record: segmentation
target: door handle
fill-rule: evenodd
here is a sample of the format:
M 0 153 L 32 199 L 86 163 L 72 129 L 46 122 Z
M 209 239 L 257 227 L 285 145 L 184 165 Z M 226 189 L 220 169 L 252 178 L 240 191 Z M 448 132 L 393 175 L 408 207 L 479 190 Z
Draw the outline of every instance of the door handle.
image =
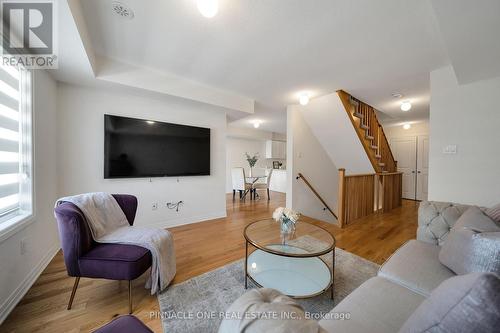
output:
M 415 172 L 413 169 L 412 173 L 414 174 Z
M 420 172 L 422 171 L 418 171 L 418 174 L 422 173 Z

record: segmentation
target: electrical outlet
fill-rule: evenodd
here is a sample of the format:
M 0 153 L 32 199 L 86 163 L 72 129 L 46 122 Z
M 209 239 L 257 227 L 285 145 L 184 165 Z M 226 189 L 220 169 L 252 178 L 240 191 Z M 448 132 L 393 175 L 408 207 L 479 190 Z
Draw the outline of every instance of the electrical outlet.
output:
M 25 255 L 27 252 L 28 248 L 27 243 L 27 239 L 25 238 L 23 239 L 21 239 L 20 244 L 20 253 L 21 255 Z
M 157 210 L 158 208 L 158 202 L 157 204 L 156 202 L 152 204 L 152 210 Z

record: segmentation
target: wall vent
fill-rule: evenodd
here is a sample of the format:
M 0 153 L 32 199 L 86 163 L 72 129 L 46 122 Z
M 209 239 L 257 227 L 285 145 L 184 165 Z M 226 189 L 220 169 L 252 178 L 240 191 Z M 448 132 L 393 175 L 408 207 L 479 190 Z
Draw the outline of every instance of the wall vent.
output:
M 134 18 L 134 13 L 132 9 L 122 2 L 121 2 L 116 1 L 112 2 L 112 8 L 115 14 L 116 14 L 123 18 L 128 19 L 130 20 Z

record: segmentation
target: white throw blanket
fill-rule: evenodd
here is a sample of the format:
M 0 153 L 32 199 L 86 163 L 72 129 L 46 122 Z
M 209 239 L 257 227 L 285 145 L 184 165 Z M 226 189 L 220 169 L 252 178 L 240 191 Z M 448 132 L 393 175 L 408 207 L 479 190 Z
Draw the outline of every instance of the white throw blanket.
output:
M 163 290 L 170 284 L 176 273 L 176 268 L 175 253 L 172 236 L 168 231 L 161 229 L 142 227 L 130 226 L 124 213 L 113 196 L 106 193 L 98 192 L 100 193 L 90 193 L 61 198 L 56 201 L 56 206 L 63 202 L 69 202 L 74 204 L 82 211 L 86 218 L 94 240 L 100 243 L 113 243 L 135 245 L 143 247 L 149 250 L 152 255 L 152 263 L 150 276 L 146 284 L 146 288 L 151 288 L 152 295 Z

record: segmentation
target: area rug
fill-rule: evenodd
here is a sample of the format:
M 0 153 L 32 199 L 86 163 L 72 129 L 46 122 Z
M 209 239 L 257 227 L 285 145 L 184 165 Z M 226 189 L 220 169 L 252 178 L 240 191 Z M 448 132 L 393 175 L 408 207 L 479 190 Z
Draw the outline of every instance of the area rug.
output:
M 244 258 L 171 287 L 158 295 L 160 314 L 151 313 L 152 316 L 159 317 L 162 321 L 163 331 L 171 333 L 183 332 L 204 333 L 217 332 L 221 319 L 218 314 L 227 310 L 230 305 L 240 296 L 245 293 L 244 284 Z M 379 265 L 343 250 L 336 248 L 335 253 L 335 289 L 334 300 L 331 300 L 329 291 L 313 298 L 296 300 L 305 310 L 319 316 L 328 312 L 344 298 L 365 281 L 377 274 Z M 307 249 L 315 248 L 318 244 L 318 240 L 308 236 L 304 236 L 294 241 L 295 245 Z M 322 257 L 330 266 L 332 261 L 332 253 Z M 249 288 L 255 288 L 249 280 Z

